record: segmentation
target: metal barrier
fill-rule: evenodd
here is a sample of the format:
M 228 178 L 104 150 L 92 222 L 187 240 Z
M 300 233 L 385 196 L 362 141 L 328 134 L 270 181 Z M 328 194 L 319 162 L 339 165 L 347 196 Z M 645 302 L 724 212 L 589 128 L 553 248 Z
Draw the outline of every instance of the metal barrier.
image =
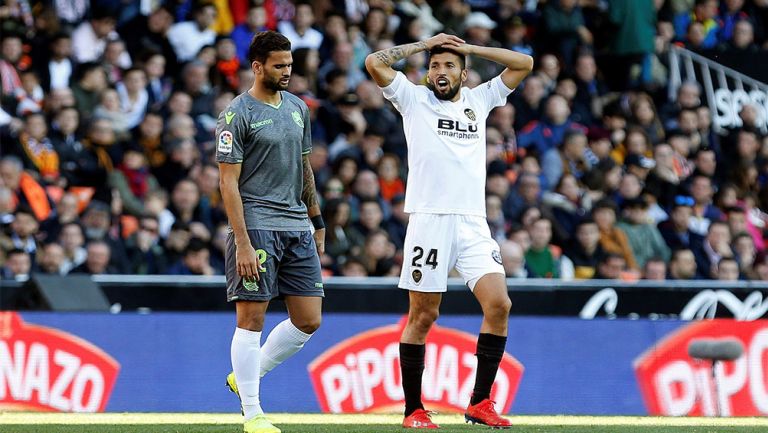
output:
M 669 75 L 668 97 L 671 102 L 676 101 L 678 91 L 681 85 L 686 82 L 697 82 L 703 84 L 705 95 L 713 116 L 713 125 L 715 132 L 722 132 L 727 128 L 743 126 L 739 114 L 743 105 L 752 104 L 758 108 L 758 126 L 764 130 L 768 129 L 768 85 L 696 53 L 686 49 L 671 45 L 669 52 Z M 754 59 L 759 62 L 763 60 Z

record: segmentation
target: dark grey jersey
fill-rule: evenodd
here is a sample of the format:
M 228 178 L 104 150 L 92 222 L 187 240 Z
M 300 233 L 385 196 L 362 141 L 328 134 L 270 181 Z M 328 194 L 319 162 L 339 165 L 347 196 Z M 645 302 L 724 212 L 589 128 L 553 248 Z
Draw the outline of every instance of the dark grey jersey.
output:
M 282 99 L 277 107 L 259 101 L 246 92 L 234 98 L 230 105 L 219 115 L 216 133 L 216 159 L 221 163 L 242 164 L 239 187 L 244 209 L 245 222 L 247 229 L 286 231 L 309 230 L 306 206 L 301 200 L 303 184 L 302 155 L 311 152 L 311 138 L 308 108 L 301 99 L 287 92 L 280 92 Z

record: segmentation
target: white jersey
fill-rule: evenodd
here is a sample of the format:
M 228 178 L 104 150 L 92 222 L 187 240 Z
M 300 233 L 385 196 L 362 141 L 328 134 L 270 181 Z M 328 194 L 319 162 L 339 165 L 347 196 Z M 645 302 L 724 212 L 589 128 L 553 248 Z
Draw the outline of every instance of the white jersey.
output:
M 486 119 L 492 108 L 506 104 L 506 97 L 512 92 L 498 76 L 472 89 L 461 88 L 460 99 L 455 102 L 438 100 L 426 86 L 412 84 L 402 73 L 398 72 L 390 85 L 382 89 L 386 99 L 390 100 L 403 117 L 408 149 L 408 174 L 404 210 L 409 213 L 451 214 L 485 216 L 486 150 Z

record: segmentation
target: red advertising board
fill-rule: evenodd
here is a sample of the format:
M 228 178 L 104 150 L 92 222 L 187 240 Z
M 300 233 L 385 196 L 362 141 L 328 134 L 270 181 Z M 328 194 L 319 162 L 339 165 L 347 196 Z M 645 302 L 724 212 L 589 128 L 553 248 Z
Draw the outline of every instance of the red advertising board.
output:
M 634 368 L 645 405 L 650 415 L 697 416 L 710 416 L 720 414 L 724 416 L 765 416 L 768 411 L 768 320 L 748 322 L 729 320 L 711 320 L 690 323 L 665 337 L 635 360 Z M 690 341 L 701 338 L 735 338 L 743 344 L 746 353 L 734 361 L 719 362 L 713 379 L 710 361 L 693 360 L 687 352 Z
M 112 357 L 91 343 L 78 337 L 56 329 L 24 323 L 20 315 L 13 312 L 0 312 L 0 410 L 83 412 L 104 412 L 117 377 L 120 366 Z
M 383 412 L 402 411 L 404 401 L 399 363 L 399 339 L 405 323 L 404 318 L 400 323 L 381 327 L 360 333 L 333 346 L 312 361 L 308 367 L 311 380 L 322 411 L 336 413 Z M 448 412 L 464 412 L 469 401 L 474 383 L 477 359 L 475 355 L 477 336 L 461 331 L 434 325 L 427 338 L 422 392 L 425 408 Z M 524 368 L 514 357 L 505 352 L 490 396 L 504 413 L 508 412 L 513 404 Z

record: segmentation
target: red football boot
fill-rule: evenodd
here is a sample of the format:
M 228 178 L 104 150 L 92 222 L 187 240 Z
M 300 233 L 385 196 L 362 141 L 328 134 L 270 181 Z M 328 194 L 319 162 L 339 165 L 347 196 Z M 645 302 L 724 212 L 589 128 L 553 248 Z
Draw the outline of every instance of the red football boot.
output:
M 474 424 L 483 424 L 495 428 L 508 428 L 512 426 L 511 422 L 507 419 L 499 416 L 494 407 L 495 402 L 489 399 L 485 399 L 475 405 L 469 405 L 465 414 L 465 421 Z
M 430 417 L 434 412 L 423 410 L 425 409 L 417 409 L 412 413 L 408 416 L 404 418 L 402 425 L 405 428 L 428 429 L 437 429 L 440 427 L 438 425 L 433 423 Z

